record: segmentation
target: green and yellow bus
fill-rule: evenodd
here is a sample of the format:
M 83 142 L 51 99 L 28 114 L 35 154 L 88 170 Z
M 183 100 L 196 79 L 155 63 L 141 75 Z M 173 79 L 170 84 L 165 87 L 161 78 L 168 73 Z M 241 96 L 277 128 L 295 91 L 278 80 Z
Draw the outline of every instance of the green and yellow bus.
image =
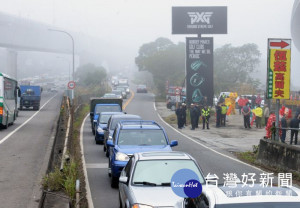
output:
M 17 102 L 17 98 L 19 94 L 18 85 L 17 80 L 14 79 L 0 72 L 0 125 L 1 127 L 6 129 L 8 126 L 13 124 L 16 118 L 18 113 Z

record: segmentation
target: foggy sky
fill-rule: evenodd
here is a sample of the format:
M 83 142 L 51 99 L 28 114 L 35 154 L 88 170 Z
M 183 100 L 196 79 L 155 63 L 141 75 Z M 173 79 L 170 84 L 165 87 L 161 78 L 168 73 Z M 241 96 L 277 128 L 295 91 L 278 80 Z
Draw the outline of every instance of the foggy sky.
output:
M 248 43 L 257 43 L 262 54 L 262 60 L 266 60 L 268 38 L 291 38 L 290 29 L 290 23 L 292 8 L 294 0 L 184 0 L 8 0 L 0 0 L 1 4 L 0 11 L 16 15 L 20 17 L 39 21 L 69 30 L 81 32 L 96 37 L 107 42 L 111 42 L 118 43 L 124 47 L 124 52 L 128 57 L 128 63 L 133 63 L 139 48 L 142 44 L 152 41 L 159 37 L 166 37 L 175 42 L 181 41 L 185 41 L 186 35 L 171 35 L 171 6 L 228 6 L 228 34 L 224 35 L 203 35 L 214 37 L 214 41 L 215 47 L 219 47 L 225 44 L 230 43 L 236 46 Z M 300 85 L 296 81 L 296 77 L 300 77 L 300 54 L 295 47 L 292 46 L 292 63 L 291 67 L 293 84 Z M 261 63 L 266 69 L 266 64 Z

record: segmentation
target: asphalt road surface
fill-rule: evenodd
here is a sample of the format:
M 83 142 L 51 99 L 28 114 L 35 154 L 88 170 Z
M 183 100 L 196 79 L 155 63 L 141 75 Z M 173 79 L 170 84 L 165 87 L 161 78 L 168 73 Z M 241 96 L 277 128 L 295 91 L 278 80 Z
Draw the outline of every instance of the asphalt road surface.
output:
M 60 105 L 62 97 L 61 94 L 47 93 L 43 93 L 41 103 L 41 107 L 40 111 L 26 110 L 19 112 L 19 116 L 13 125 L 8 127 L 8 129 L 1 129 L 0 132 L 0 207 L 11 208 L 22 208 L 37 206 L 39 202 L 32 203 L 36 194 L 33 190 L 40 186 L 41 178 L 41 169 L 45 155 L 49 142 L 50 136 L 53 130 L 54 123 L 58 117 Z
M 220 178 L 220 182 L 222 182 L 224 177 L 223 173 L 236 173 L 241 180 L 241 174 L 256 173 L 256 182 L 259 183 L 260 175 L 258 175 L 262 172 L 255 168 L 228 157 L 232 157 L 228 152 L 217 149 L 210 149 L 193 138 L 187 138 L 175 130 L 164 123 L 158 116 L 154 106 L 154 97 L 151 93 L 143 94 L 136 94 L 125 110 L 127 113 L 140 115 L 143 119 L 150 120 L 154 120 L 164 127 L 168 135 L 170 140 L 178 140 L 179 145 L 172 150 L 183 151 L 189 153 L 195 158 L 201 167 L 206 176 L 208 173 L 215 174 Z M 101 208 L 113 208 L 118 207 L 118 189 L 114 189 L 110 187 L 110 179 L 109 181 L 107 166 L 108 160 L 105 156 L 103 150 L 103 145 L 95 145 L 94 137 L 91 131 L 90 121 L 89 118 L 85 120 L 83 135 L 84 155 L 85 157 L 89 184 L 91 191 L 91 195 L 94 207 Z

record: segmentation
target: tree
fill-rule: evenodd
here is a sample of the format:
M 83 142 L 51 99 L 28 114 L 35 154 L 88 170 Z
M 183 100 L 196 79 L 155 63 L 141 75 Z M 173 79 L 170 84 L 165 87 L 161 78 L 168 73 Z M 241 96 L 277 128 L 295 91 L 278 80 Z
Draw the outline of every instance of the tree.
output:
M 222 47 L 215 50 L 214 53 L 214 76 L 215 90 L 216 92 L 225 91 L 232 91 L 237 85 L 246 83 L 247 84 L 257 85 L 259 82 L 258 80 L 254 80 L 251 76 L 251 73 L 255 72 L 256 67 L 259 65 L 260 59 L 260 52 L 256 44 L 246 44 L 239 47 L 234 47 L 230 44 L 227 44 Z
M 76 72 L 76 77 L 80 78 L 79 79 L 79 84 L 85 86 L 101 85 L 105 80 L 107 76 L 107 74 L 105 68 L 96 66 L 90 63 L 89 63 L 78 68 Z
M 148 43 L 141 46 L 139 50 L 139 54 L 135 61 L 140 71 L 146 71 L 150 72 L 153 76 L 154 83 L 156 88 L 160 95 L 165 95 L 165 84 L 167 79 L 174 85 L 181 85 L 185 77 L 185 43 L 181 43 L 175 44 L 167 38 L 159 38 L 153 42 Z

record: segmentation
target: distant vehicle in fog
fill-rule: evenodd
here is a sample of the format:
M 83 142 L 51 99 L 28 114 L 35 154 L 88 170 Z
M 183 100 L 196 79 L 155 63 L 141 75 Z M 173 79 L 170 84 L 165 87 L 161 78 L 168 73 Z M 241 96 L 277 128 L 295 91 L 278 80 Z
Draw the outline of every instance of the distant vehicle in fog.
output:
M 137 88 L 137 93 L 147 93 L 148 92 L 147 89 L 146 85 L 138 85 Z
M 32 107 L 34 111 L 35 110 L 39 110 L 40 106 L 41 95 L 41 91 L 42 91 L 40 86 L 22 85 L 20 87 L 21 93 L 20 106 L 20 110 L 22 110 L 25 106 L 25 108 L 29 108 Z

